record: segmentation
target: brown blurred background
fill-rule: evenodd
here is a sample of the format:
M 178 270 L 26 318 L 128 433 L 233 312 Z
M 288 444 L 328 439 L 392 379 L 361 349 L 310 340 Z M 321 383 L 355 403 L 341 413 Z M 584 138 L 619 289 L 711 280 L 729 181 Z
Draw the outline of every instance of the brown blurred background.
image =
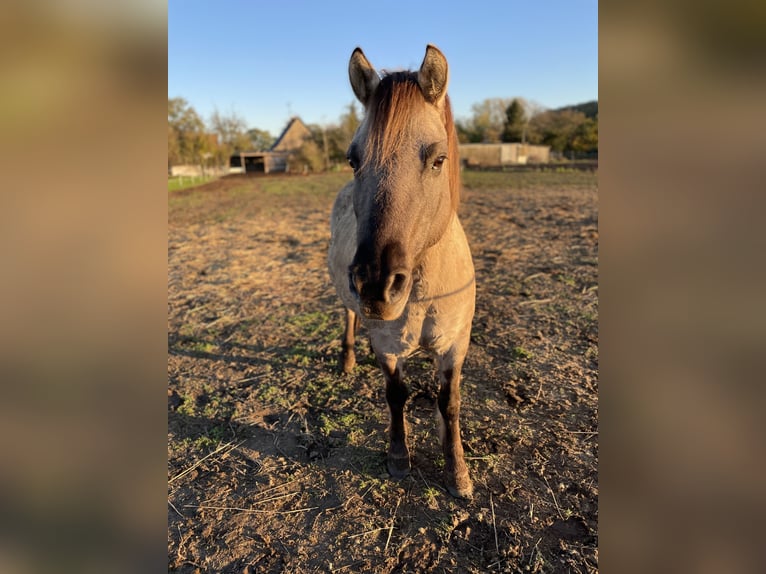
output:
M 764 570 L 762 513 L 766 502 L 763 487 L 764 376 L 761 368 L 766 340 L 766 315 L 763 217 L 765 198 L 763 150 L 766 146 L 766 75 L 766 5 L 761 2 L 649 2 L 603 5 L 600 10 L 601 189 L 600 224 L 601 365 L 600 566 L 606 572 L 752 572 Z
M 160 2 L 4 2 L 0 10 L 0 164 L 2 171 L 0 226 L 2 325 L 0 329 L 0 358 L 3 395 L 0 403 L 0 568 L 2 572 L 94 572 L 147 571 L 162 568 L 165 557 L 165 424 L 166 232 L 166 6 Z

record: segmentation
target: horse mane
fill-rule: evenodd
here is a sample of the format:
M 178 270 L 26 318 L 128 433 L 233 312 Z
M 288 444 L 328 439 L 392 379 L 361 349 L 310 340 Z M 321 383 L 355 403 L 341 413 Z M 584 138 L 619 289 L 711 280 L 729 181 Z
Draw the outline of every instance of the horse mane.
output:
M 363 160 L 365 164 L 373 164 L 377 168 L 388 168 L 394 156 L 394 151 L 400 147 L 403 135 L 413 120 L 413 112 L 427 104 L 417 80 L 417 72 L 399 71 L 384 74 L 370 101 L 368 108 L 369 119 L 368 130 L 369 143 L 366 148 Z M 454 123 L 449 96 L 445 95 L 442 112 L 442 119 L 447 134 L 448 156 L 447 161 L 448 177 L 452 207 L 457 211 L 460 195 L 460 169 L 457 134 Z M 373 157 L 373 150 L 378 150 L 377 156 Z

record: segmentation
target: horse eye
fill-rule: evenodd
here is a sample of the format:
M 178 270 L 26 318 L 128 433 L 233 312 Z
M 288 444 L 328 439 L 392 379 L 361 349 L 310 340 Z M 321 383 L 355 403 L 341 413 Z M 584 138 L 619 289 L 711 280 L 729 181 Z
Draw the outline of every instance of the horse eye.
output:
M 347 156 L 347 160 L 350 167 L 351 167 L 355 172 L 357 168 L 356 164 L 353 159 L 349 156 Z
M 434 161 L 432 167 L 432 169 L 437 170 L 441 169 L 442 166 L 447 157 L 446 155 L 439 155 Z

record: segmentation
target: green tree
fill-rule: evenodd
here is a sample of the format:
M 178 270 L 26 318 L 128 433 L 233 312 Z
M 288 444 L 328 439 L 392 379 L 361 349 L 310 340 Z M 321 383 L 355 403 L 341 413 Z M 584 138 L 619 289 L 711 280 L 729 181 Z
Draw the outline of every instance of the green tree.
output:
M 356 102 L 352 102 L 347 105 L 346 110 L 339 118 L 338 123 L 324 126 L 324 132 L 321 139 L 315 140 L 323 148 L 326 144 L 326 150 L 329 167 L 340 166 L 347 166 L 346 154 L 355 133 L 361 121 Z
M 168 168 L 174 165 L 178 165 L 182 163 L 179 140 L 176 130 L 168 122 L 168 150 L 167 154 Z
M 206 154 L 210 151 L 210 140 L 205 132 L 204 124 L 194 108 L 183 98 L 168 98 L 168 165 L 189 164 L 202 165 Z
M 505 114 L 505 119 L 501 138 L 503 142 L 521 142 L 525 140 L 525 136 L 526 118 L 524 108 L 522 103 L 518 98 L 514 98 L 510 104 L 506 109 Z
M 573 146 L 577 133 L 583 131 L 581 127 L 587 120 L 584 113 L 570 109 L 563 109 L 559 110 L 549 110 L 538 115 L 530 121 L 528 137 L 528 141 L 550 146 L 551 150 L 562 153 L 570 151 L 574 151 Z
M 476 137 L 469 120 L 459 119 L 454 120 L 459 143 L 478 143 L 481 138 Z
M 275 142 L 275 137 L 272 136 L 270 132 L 256 128 L 247 130 L 247 135 L 250 141 L 250 148 L 255 151 L 268 151 Z
M 466 143 L 497 143 L 503 141 L 520 141 L 523 136 L 523 128 L 518 127 L 532 115 L 527 108 L 528 102 L 522 98 L 488 98 L 472 106 L 472 114 L 470 118 L 457 121 L 456 125 L 459 141 Z M 519 138 L 515 140 L 507 139 L 513 137 L 513 132 L 508 133 L 508 113 L 510 107 L 514 107 L 511 111 L 514 116 L 518 115 L 519 119 L 512 118 L 511 127 L 516 130 L 521 129 Z
M 324 148 L 325 142 L 327 149 L 327 156 L 329 167 L 346 164 L 346 154 L 352 138 L 347 135 L 347 131 L 340 125 L 331 125 L 324 126 L 324 137 L 317 142 Z
M 467 143 L 523 142 L 550 146 L 552 150 L 561 153 L 573 152 L 582 153 L 591 153 L 598 150 L 598 102 L 594 101 L 547 111 L 540 103 L 519 97 L 513 99 L 489 98 L 472 106 L 471 118 L 456 120 L 456 126 L 459 142 Z
M 598 152 L 598 121 L 597 116 L 594 118 L 588 118 L 576 128 L 570 146 L 571 150 L 575 152 L 586 153 Z
M 298 150 L 292 152 L 288 159 L 288 170 L 292 172 L 302 173 L 307 171 L 316 172 L 324 171 L 324 156 L 322 149 L 313 138 L 307 138 Z
M 343 138 L 347 141 L 346 145 L 349 145 L 361 122 L 357 109 L 356 102 L 353 101 L 348 104 L 346 113 L 342 114 L 340 118 L 340 128 Z

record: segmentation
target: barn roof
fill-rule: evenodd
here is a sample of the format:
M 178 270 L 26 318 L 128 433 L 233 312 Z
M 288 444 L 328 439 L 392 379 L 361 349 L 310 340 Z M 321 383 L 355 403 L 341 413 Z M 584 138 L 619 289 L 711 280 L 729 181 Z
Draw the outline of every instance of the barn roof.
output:
M 270 149 L 270 151 L 291 151 L 300 147 L 305 139 L 311 135 L 310 131 L 299 117 L 295 116 L 289 120 L 287 125 Z
M 299 117 L 293 116 L 289 121 L 278 138 L 268 151 L 250 150 L 237 152 L 233 153 L 231 157 L 255 157 L 282 156 L 297 149 L 302 145 L 304 140 L 311 135 L 310 131 Z

